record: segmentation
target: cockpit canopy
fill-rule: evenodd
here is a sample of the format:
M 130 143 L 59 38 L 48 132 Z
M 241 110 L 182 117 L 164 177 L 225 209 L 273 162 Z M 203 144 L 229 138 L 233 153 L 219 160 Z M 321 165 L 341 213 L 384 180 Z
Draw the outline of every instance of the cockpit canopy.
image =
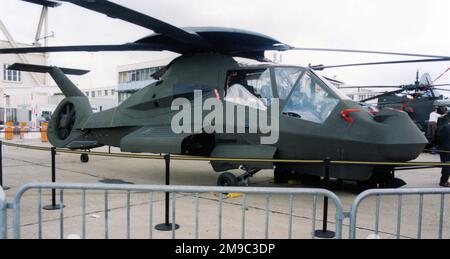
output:
M 349 99 L 337 90 L 332 84 L 309 69 L 298 67 L 279 67 L 268 67 L 244 68 L 236 70 L 228 71 L 225 89 L 225 101 L 261 110 L 267 110 L 272 104 L 273 98 L 278 98 L 282 106 L 281 108 L 282 115 L 321 124 L 325 122 L 341 100 Z

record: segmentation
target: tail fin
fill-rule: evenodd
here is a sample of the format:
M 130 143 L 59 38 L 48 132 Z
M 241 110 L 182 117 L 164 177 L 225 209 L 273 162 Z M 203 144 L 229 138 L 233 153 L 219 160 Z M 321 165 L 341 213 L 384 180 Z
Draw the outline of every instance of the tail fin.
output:
M 47 66 L 24 64 L 17 63 L 8 67 L 9 70 L 14 70 L 19 71 L 41 73 L 49 73 L 63 93 L 67 97 L 77 97 L 86 96 L 78 88 L 66 75 L 83 75 L 88 73 L 91 71 L 85 70 L 72 69 L 66 68 L 62 68 L 51 66 Z

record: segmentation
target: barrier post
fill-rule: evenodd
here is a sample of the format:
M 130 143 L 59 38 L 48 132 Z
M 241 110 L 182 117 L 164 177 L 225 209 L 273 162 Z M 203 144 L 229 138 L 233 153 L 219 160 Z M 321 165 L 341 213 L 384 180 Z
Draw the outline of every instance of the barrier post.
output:
M 56 183 L 56 149 L 57 148 L 53 147 L 51 149 L 51 157 L 52 183 Z M 56 204 L 56 190 L 54 189 L 52 189 L 52 204 L 43 207 L 44 210 L 60 210 L 61 208 L 61 204 Z M 63 208 L 66 206 L 62 205 Z
M 44 143 L 48 142 L 48 134 L 47 136 L 48 123 L 44 122 L 40 124 L 41 128 L 41 141 Z
M 171 223 L 169 218 L 170 216 L 170 193 L 166 191 L 165 196 L 165 222 L 161 224 L 156 225 L 154 229 L 161 231 L 170 231 L 179 229 L 179 225 L 175 224 L 175 222 Z M 170 186 L 170 154 L 166 154 L 164 157 L 165 163 L 165 181 L 167 186 Z M 174 209 L 176 208 L 171 208 Z
M 25 135 L 25 134 L 27 131 L 27 123 L 25 122 L 21 122 L 20 133 L 20 139 L 24 139 Z
M 13 140 L 14 138 L 14 126 L 13 122 L 6 122 L 5 136 L 5 140 Z
M 5 187 L 3 184 L 3 165 L 2 161 L 3 163 L 2 149 L 3 147 L 1 139 L 0 142 L 0 185 L 5 191 L 10 189 L 9 187 Z
M 324 197 L 323 218 L 323 225 L 321 230 L 316 230 L 315 232 L 315 236 L 320 238 L 329 239 L 334 238 L 335 236 L 335 232 L 331 231 L 328 230 L 328 225 L 327 227 L 328 221 L 328 204 L 329 202 L 328 197 Z M 327 157 L 324 161 L 325 176 L 324 179 L 324 187 L 328 189 L 330 186 L 330 177 L 331 163 L 331 159 Z

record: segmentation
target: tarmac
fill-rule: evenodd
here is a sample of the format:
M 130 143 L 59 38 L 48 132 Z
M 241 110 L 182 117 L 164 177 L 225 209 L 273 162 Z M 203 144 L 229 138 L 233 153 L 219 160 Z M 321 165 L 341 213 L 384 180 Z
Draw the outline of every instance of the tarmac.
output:
M 65 154 L 57 154 L 56 159 L 57 181 L 67 183 L 98 183 L 103 181 L 144 185 L 163 185 L 165 181 L 165 165 L 163 160 L 99 157 L 91 156 L 88 164 L 81 164 L 79 155 Z M 3 146 L 3 164 L 4 184 L 11 189 L 5 192 L 10 202 L 20 187 L 29 182 L 49 182 L 51 178 L 51 153 Z M 218 195 L 211 193 L 200 194 L 199 238 L 214 239 L 218 237 L 218 232 L 224 239 L 241 238 L 243 196 L 224 199 L 222 225 L 219 231 L 218 206 Z M 164 193 L 155 193 L 153 200 L 153 219 L 150 223 L 150 201 L 149 194 L 141 193 L 131 193 L 130 237 L 140 239 L 151 238 L 172 238 L 172 232 L 161 232 L 153 229 L 156 224 L 164 222 Z M 398 198 L 387 197 L 381 199 L 380 218 L 380 232 L 378 236 L 372 235 L 375 224 L 375 199 L 369 199 L 363 202 L 358 214 L 357 237 L 362 239 L 371 238 L 395 239 L 397 231 Z M 208 162 L 171 161 L 171 184 L 176 185 L 201 186 L 215 186 L 218 174 L 214 173 Z M 313 198 L 308 196 L 296 196 L 293 203 L 292 238 L 311 238 L 312 230 L 322 227 L 322 199 L 317 201 L 317 221 L 313 223 Z M 80 238 L 82 234 L 82 198 L 81 191 L 65 191 L 64 196 L 64 223 L 62 237 L 67 238 Z M 109 192 L 108 238 L 127 238 L 127 194 L 123 192 Z M 88 191 L 87 196 L 86 238 L 100 239 L 105 237 L 104 192 Z M 195 215 L 196 207 L 194 194 L 178 194 L 176 201 L 176 223 L 182 227 L 174 233 L 176 238 L 195 239 Z M 269 206 L 269 217 L 268 238 L 273 239 L 283 239 L 288 237 L 288 207 L 289 201 L 287 196 L 271 196 Z M 248 196 L 246 211 L 245 238 L 265 238 L 265 197 L 261 195 Z M 37 190 L 25 193 L 21 206 L 21 238 L 38 238 L 38 215 Z M 402 204 L 402 221 L 400 227 L 401 238 L 408 239 L 417 237 L 419 196 L 403 197 Z M 440 176 L 440 169 L 432 169 L 400 171 L 395 175 L 408 183 L 404 188 L 437 188 Z M 438 238 L 438 231 L 441 196 L 426 197 L 424 199 L 423 229 L 422 238 Z M 43 219 L 42 234 L 44 238 L 59 238 L 61 234 L 60 229 L 60 211 L 43 211 Z M 262 171 L 251 179 L 250 187 L 312 188 L 301 184 L 285 185 L 274 185 L 272 171 Z M 344 211 L 349 211 L 357 194 L 351 184 L 346 184 L 343 189 L 333 190 L 343 203 Z M 439 162 L 439 156 L 424 153 L 415 161 L 422 162 Z M 448 217 L 444 217 L 443 238 L 450 238 L 450 226 Z M 14 143 L 43 146 L 49 146 L 36 140 L 15 140 Z M 330 203 L 329 229 L 334 229 L 334 205 Z M 8 235 L 12 238 L 12 211 L 8 210 Z M 44 190 L 42 200 L 45 206 L 51 202 L 51 193 Z M 349 236 L 349 219 L 344 220 L 343 239 Z M 450 215 L 450 206 L 445 206 L 445 215 Z M 108 151 L 105 146 L 97 151 Z M 113 148 L 113 153 L 120 150 Z M 237 176 L 241 171 L 235 171 Z

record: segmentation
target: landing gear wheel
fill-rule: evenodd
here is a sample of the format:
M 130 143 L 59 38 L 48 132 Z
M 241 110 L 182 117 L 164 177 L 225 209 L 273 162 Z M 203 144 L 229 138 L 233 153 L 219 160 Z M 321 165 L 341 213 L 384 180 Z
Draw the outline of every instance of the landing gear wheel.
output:
M 225 187 L 230 186 L 238 186 L 238 181 L 237 177 L 233 174 L 228 172 L 221 174 L 218 179 L 217 184 L 219 186 L 223 186 Z
M 89 161 L 89 155 L 87 154 L 81 154 L 80 159 L 81 162 L 84 163 L 88 163 Z

